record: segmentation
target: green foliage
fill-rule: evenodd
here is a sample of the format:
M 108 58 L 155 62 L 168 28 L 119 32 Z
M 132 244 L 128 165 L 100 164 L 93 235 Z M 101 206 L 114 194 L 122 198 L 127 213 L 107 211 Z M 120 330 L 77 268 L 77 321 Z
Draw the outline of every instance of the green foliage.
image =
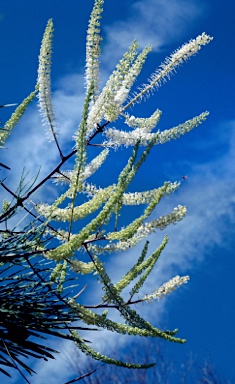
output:
M 33 101 L 36 96 L 37 91 L 37 87 L 36 86 L 36 90 L 30 93 L 30 95 L 24 99 L 22 103 L 17 107 L 15 111 L 12 115 L 11 117 L 0 131 L 0 144 L 2 147 L 5 143 L 8 137 L 11 135 L 12 131 L 19 121 L 25 112 L 29 104 Z
M 0 138 L 3 145 L 27 107 L 37 93 L 39 109 L 45 125 L 49 128 L 59 152 L 60 162 L 42 181 L 27 183 L 23 174 L 17 192 L 12 192 L 2 180 L 1 185 L 13 199 L 10 203 L 4 201 L 0 221 L 6 226 L 1 230 L 0 259 L 0 289 L 1 311 L 0 330 L 2 341 L 0 348 L 0 365 L 10 368 L 17 368 L 16 362 L 30 373 L 34 372 L 19 357 L 52 358 L 52 350 L 27 338 L 43 338 L 51 335 L 74 341 L 80 350 L 98 360 L 124 367 L 141 368 L 153 365 L 129 364 L 104 356 L 93 350 L 79 334 L 78 330 L 91 330 L 90 325 L 123 334 L 157 337 L 174 342 L 185 343 L 184 339 L 175 337 L 177 330 L 163 332 L 151 324 L 130 307 L 135 303 L 161 297 L 187 281 L 188 277 L 176 277 L 153 293 L 134 300 L 134 296 L 141 295 L 141 288 L 152 271 L 168 241 L 167 235 L 159 247 L 147 258 L 148 242 L 144 246 L 142 253 L 128 272 L 116 284 L 112 281 L 99 254 L 129 249 L 145 238 L 152 232 L 182 220 L 186 213 L 186 207 L 176 207 L 173 212 L 149 222 L 149 217 L 163 198 L 179 188 L 180 182 L 168 183 L 149 191 L 126 192 L 132 181 L 148 157 L 153 146 L 177 138 L 203 122 L 207 116 L 207 112 L 176 127 L 152 133 L 159 121 L 161 113 L 158 109 L 150 118 L 141 118 L 128 115 L 127 109 L 157 87 L 179 65 L 212 39 L 204 34 L 186 44 L 169 57 L 166 62 L 132 98 L 128 98 L 133 85 L 151 49 L 149 45 L 138 55 L 138 44 L 134 41 L 129 50 L 120 61 L 103 89 L 99 91 L 98 87 L 100 44 L 100 22 L 103 0 L 95 0 L 89 24 L 87 39 L 85 83 L 87 88 L 81 120 L 75 138 L 75 148 L 65 157 L 59 144 L 50 89 L 53 22 L 49 20 L 43 38 L 39 58 L 38 76 L 36 90 L 30 94 L 16 110 L 5 126 Z M 108 147 L 118 147 L 122 145 L 134 147 L 127 163 L 121 171 L 115 183 L 102 188 L 87 182 L 87 178 L 93 175 L 108 158 Z M 104 292 L 101 304 L 90 306 L 80 303 L 80 292 L 72 296 L 71 279 L 76 287 L 80 274 L 96 274 Z M 59 196 L 51 205 L 32 202 L 31 196 L 49 180 L 55 180 L 63 185 L 58 188 Z M 124 205 L 145 205 L 144 212 L 123 228 L 118 228 L 118 220 Z M 10 218 L 20 210 L 25 211 L 33 217 L 31 224 L 22 229 L 22 225 L 12 226 Z M 132 129 L 126 132 L 108 127 L 109 123 L 123 116 L 127 125 Z M 125 323 L 114 322 L 107 311 L 102 316 L 96 311 L 101 308 L 116 309 Z M 88 152 L 91 145 L 96 145 L 103 150 L 88 164 Z M 62 166 L 74 156 L 74 169 L 63 173 Z M 130 297 L 126 300 L 122 290 L 130 286 Z M 91 219 L 78 228 L 76 222 L 85 219 L 91 215 Z M 86 328 L 72 326 L 78 320 L 85 324 Z M 91 144 L 94 137 L 100 137 L 100 144 Z M 80 195 L 86 196 L 86 202 L 81 204 Z M 63 228 L 58 228 L 57 222 L 63 222 Z M 8 376 L 8 371 L 0 368 Z M 105 136 L 103 142 L 101 134 Z
M 34 339 L 45 339 L 42 334 L 56 336 L 71 340 L 73 339 L 66 331 L 78 317 L 74 314 L 70 312 L 70 307 L 67 303 L 57 292 L 57 286 L 52 284 L 48 278 L 48 274 L 52 271 L 53 263 L 37 257 L 36 249 L 42 247 L 41 238 L 45 229 L 42 226 L 35 222 L 20 232 L 8 233 L 1 242 L 0 247 L 0 334 L 1 338 L 0 349 L 0 365 L 7 367 L 15 368 L 14 363 L 15 361 L 31 375 L 34 371 L 19 358 L 27 356 L 46 360 L 53 357 L 52 353 L 57 352 L 38 342 L 28 340 L 29 336 Z

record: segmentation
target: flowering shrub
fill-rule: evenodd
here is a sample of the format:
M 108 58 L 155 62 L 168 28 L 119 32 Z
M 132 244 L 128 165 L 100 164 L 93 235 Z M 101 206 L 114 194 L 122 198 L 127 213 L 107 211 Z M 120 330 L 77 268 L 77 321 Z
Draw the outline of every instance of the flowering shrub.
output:
M 89 331 L 91 325 L 122 334 L 158 337 L 174 342 L 185 343 L 184 339 L 176 337 L 177 330 L 169 331 L 160 330 L 140 316 L 132 307 L 134 303 L 159 299 L 166 295 L 189 280 L 188 276 L 176 276 L 147 295 L 134 299 L 152 271 L 168 240 L 166 235 L 158 248 L 148 257 L 148 240 L 144 245 L 143 250 L 130 270 L 114 285 L 107 272 L 102 258 L 104 254 L 125 251 L 133 247 L 157 229 L 161 230 L 183 219 L 186 213 L 186 207 L 180 205 L 171 212 L 152 221 L 148 218 L 163 198 L 180 188 L 180 182 L 166 182 L 160 187 L 140 192 L 126 192 L 129 186 L 150 152 L 153 146 L 178 138 L 199 125 L 207 118 L 207 111 L 175 127 L 162 131 L 154 131 L 161 117 L 161 111 L 157 110 L 148 118 L 137 117 L 127 113 L 133 105 L 141 102 L 152 94 L 176 69 L 180 65 L 198 52 L 202 47 L 210 42 L 212 38 L 204 33 L 185 44 L 171 55 L 165 61 L 135 93 L 131 93 L 133 85 L 141 71 L 152 46 L 148 46 L 138 54 L 138 45 L 135 40 L 114 70 L 103 89 L 99 91 L 100 28 L 103 0 L 95 0 L 88 27 L 86 49 L 86 65 L 85 78 L 86 92 L 81 121 L 74 138 L 75 145 L 69 154 L 65 156 L 59 142 L 55 116 L 51 94 L 51 67 L 53 22 L 49 19 L 43 38 L 39 58 L 38 78 L 35 89 L 15 111 L 0 133 L 0 141 L 3 145 L 33 99 L 37 96 L 39 109 L 43 123 L 48 129 L 60 155 L 60 163 L 41 181 L 32 183 L 26 192 L 22 186 L 14 194 L 2 180 L 1 186 L 16 199 L 12 203 L 4 202 L 0 221 L 7 224 L 1 232 L 1 267 L 7 276 L 0 280 L 2 294 L 10 294 L 5 284 L 10 278 L 8 272 L 15 262 L 22 267 L 18 272 L 18 281 L 24 281 L 25 269 L 34 276 L 34 299 L 41 297 L 45 304 L 41 311 L 41 316 L 36 316 L 35 309 L 29 305 L 27 317 L 24 311 L 25 302 L 30 303 L 31 298 L 27 295 L 30 285 L 18 283 L 20 291 L 14 291 L 15 304 L 21 294 L 24 298 L 21 304 L 18 325 L 27 332 L 22 340 L 17 340 L 10 330 L 16 322 L 5 302 L 3 318 L 0 323 L 2 337 L 4 342 L 0 350 L 0 358 L 4 361 L 3 353 L 17 361 L 14 347 L 20 355 L 27 354 L 39 357 L 47 353 L 38 344 L 27 341 L 28 337 L 44 333 L 73 340 L 83 352 L 101 361 L 127 367 L 141 368 L 146 366 L 121 362 L 94 351 L 81 336 L 72 324 L 76 320 L 81 320 Z M 102 285 L 104 294 L 100 303 L 92 307 L 79 302 L 80 292 L 71 297 L 71 292 L 63 297 L 63 290 L 68 281 L 68 272 L 71 268 L 76 274 L 74 280 L 81 274 L 95 274 Z M 110 151 L 121 146 L 133 147 L 132 154 L 114 184 L 103 187 L 95 185 L 88 181 L 108 158 Z M 32 203 L 31 195 L 50 179 L 61 185 L 58 190 L 62 192 L 52 204 Z M 9 228 L 11 217 L 17 213 L 21 208 L 34 216 L 31 225 L 20 231 Z M 143 213 L 124 227 L 119 228 L 119 220 L 123 206 L 144 205 Z M 124 324 L 112 320 L 108 313 L 108 308 L 115 308 L 125 320 Z M 100 152 L 92 161 L 88 162 L 89 148 L 94 145 L 100 148 Z M 121 117 L 128 129 L 124 130 L 109 127 L 110 123 L 114 123 Z M 75 224 L 91 214 L 93 218 L 78 231 Z M 65 172 L 62 167 L 70 158 L 74 158 L 74 168 Z M 123 290 L 131 285 L 130 297 L 126 300 L 122 295 Z M 59 306 L 53 316 L 53 301 L 46 302 L 46 297 L 55 298 L 55 306 Z M 41 266 L 47 265 L 44 270 L 38 266 L 35 256 L 40 257 Z M 86 197 L 86 202 L 80 204 L 78 198 L 81 194 Z M 58 328 L 67 330 L 68 334 L 56 332 Z M 105 309 L 103 314 L 98 314 L 100 307 Z M 82 261 L 81 257 L 85 253 L 87 261 Z M 93 145 L 95 137 L 101 141 Z M 56 222 L 63 224 L 61 229 Z M 47 310 L 50 315 L 50 319 L 46 316 Z M 39 355 L 32 354 L 36 349 Z M 13 312 L 19 311 L 15 306 Z M 8 359 L 8 367 L 12 366 Z M 47 357 L 51 357 L 48 351 Z

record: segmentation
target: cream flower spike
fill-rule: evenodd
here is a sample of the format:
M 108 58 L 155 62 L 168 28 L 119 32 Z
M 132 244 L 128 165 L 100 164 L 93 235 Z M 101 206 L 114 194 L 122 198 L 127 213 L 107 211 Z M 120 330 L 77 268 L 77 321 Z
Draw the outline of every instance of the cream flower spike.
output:
M 97 0 L 94 6 L 90 17 L 89 24 L 87 32 L 86 49 L 86 66 L 85 81 L 87 90 L 89 89 L 92 82 L 94 87 L 94 96 L 98 95 L 99 75 L 99 65 L 100 47 L 100 43 L 102 39 L 100 33 L 100 24 L 99 20 L 101 19 L 101 15 L 103 10 L 102 5 L 103 7 L 104 0 Z
M 160 299 L 169 294 L 176 289 L 189 281 L 189 276 L 185 276 L 181 277 L 177 275 L 178 276 L 176 276 L 164 284 L 153 293 L 145 296 L 141 299 L 144 300 L 146 300 L 150 302 L 156 299 L 160 300 Z
M 182 47 L 173 52 L 171 56 L 166 58 L 164 63 L 161 64 L 159 69 L 156 70 L 151 76 L 147 83 L 140 88 L 140 92 L 138 93 L 125 105 L 124 110 L 132 106 L 137 102 L 140 102 L 142 98 L 148 96 L 153 90 L 157 88 L 165 81 L 170 78 L 173 73 L 175 73 L 177 67 L 181 65 L 185 61 L 186 61 L 192 56 L 199 52 L 202 46 L 207 45 L 214 38 L 204 33 L 203 33 L 195 39 L 190 40 L 189 42 L 182 45 Z
M 53 27 L 53 22 L 51 18 L 47 24 L 42 41 L 39 58 L 38 77 L 38 102 L 39 108 L 42 118 L 43 124 L 48 128 L 52 135 L 49 140 L 56 140 L 57 133 L 55 127 L 55 116 L 54 111 L 52 106 L 51 93 L 51 65 L 52 49 Z

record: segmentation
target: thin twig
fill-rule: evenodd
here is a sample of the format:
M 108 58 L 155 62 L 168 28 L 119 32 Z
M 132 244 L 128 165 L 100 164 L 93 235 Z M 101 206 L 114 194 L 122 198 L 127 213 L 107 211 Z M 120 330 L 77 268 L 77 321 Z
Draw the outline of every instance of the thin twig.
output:
M 63 164 L 77 152 L 77 149 L 74 149 L 69 155 L 65 156 L 64 157 L 61 151 L 58 146 L 58 148 L 60 153 L 61 160 L 57 166 L 40 182 L 31 190 L 23 197 L 16 196 L 2 181 L 0 183 L 4 188 L 6 190 L 17 199 L 17 202 L 10 208 L 1 215 L 0 216 L 0 222 L 1 222 L 18 207 L 21 206 L 23 207 L 23 202 L 26 200 L 38 189 L 56 173 L 60 173 L 60 169 Z M 108 125 L 109 121 L 108 121 L 101 126 L 97 123 L 97 129 L 95 133 L 87 140 L 87 145 L 93 145 L 89 143 L 98 133 L 103 132 L 104 127 Z
M 30 383 L 26 377 L 25 377 L 23 373 L 17 365 L 8 348 L 4 340 L 2 339 L 1 338 L 3 345 L 4 343 L 5 350 L 6 348 L 7 353 L 12 361 L 12 362 L 14 366 L 19 372 L 24 379 L 28 384 L 30 384 Z
M 48 289 L 57 297 L 57 299 L 64 303 L 66 307 L 70 307 L 69 301 L 66 301 L 58 292 L 54 291 L 50 285 L 47 285 Z M 29 265 L 33 271 L 38 277 L 41 281 L 41 282 L 45 283 L 45 281 L 43 277 L 40 274 L 34 267 L 33 265 L 27 257 L 26 260 Z M 67 323 L 63 323 L 66 329 L 70 331 L 70 328 L 71 328 Z M 78 329 L 83 330 L 87 330 L 87 328 L 81 327 L 77 327 Z M 89 330 L 98 330 L 95 328 L 89 328 Z M 60 312 L 59 311 L 58 314 L 58 318 L 60 314 Z M 79 315 L 78 318 L 80 321 Z
M 47 104 L 46 107 L 46 113 L 50 126 L 51 131 L 56 144 L 58 150 L 60 155 L 60 158 L 63 159 L 64 157 L 60 147 L 58 141 L 56 134 L 56 133 L 53 126 L 51 117 L 50 116 L 49 110 Z
M 17 202 L 10 208 L 0 216 L 0 221 L 2 221 L 12 212 L 19 206 L 23 206 L 23 202 L 26 200 L 38 189 L 48 180 L 56 173 L 59 171 L 61 166 L 71 157 L 78 151 L 75 149 L 68 155 L 62 158 L 59 164 L 43 179 L 32 189 L 23 197 L 19 197 L 15 195 L 17 199 Z M 1 184 L 9 193 L 13 194 L 14 193 L 9 190 L 2 181 Z
M 105 365 L 103 364 L 100 365 L 100 366 L 89 372 L 77 378 L 65 383 L 66 384 L 71 384 L 84 378 L 89 376 L 103 366 Z
M 102 133 L 104 129 L 110 122 L 109 121 L 105 122 L 101 127 L 98 123 L 97 126 L 96 131 L 93 133 L 87 141 L 87 145 L 92 146 L 101 146 L 98 144 L 90 144 L 90 141 L 96 136 L 100 133 Z

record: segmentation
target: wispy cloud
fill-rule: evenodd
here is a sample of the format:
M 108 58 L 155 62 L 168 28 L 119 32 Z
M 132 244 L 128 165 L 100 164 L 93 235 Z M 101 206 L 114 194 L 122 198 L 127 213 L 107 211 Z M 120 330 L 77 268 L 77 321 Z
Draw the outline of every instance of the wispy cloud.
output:
M 38 180 L 40 180 L 59 163 L 60 159 L 58 151 L 54 142 L 49 142 L 49 138 L 43 125 L 36 105 L 30 107 L 6 143 L 7 149 L 1 151 L 2 158 L 12 170 L 5 173 L 7 177 L 6 182 L 9 188 L 14 191 L 20 180 L 20 176 L 24 167 L 25 172 L 29 172 L 27 179 L 28 180 L 40 170 Z M 84 82 L 83 75 L 71 74 L 61 79 L 56 85 L 56 89 L 53 95 L 53 104 L 55 111 L 59 135 L 58 140 L 64 155 L 67 155 L 71 149 L 72 137 L 77 130 L 80 120 L 84 97 Z M 46 192 L 42 190 L 38 192 L 37 196 L 38 200 L 44 196 Z M 47 192 L 52 193 L 52 200 L 55 196 L 51 187 Z
M 135 38 L 142 48 L 151 43 L 154 51 L 161 51 L 166 44 L 168 45 L 175 41 L 179 40 L 186 30 L 189 30 L 191 25 L 202 15 L 205 9 L 205 5 L 200 2 L 192 0 L 140 0 L 132 3 L 130 11 L 130 16 L 120 21 L 116 21 L 105 27 L 106 39 L 104 50 L 104 55 L 107 61 L 106 65 L 112 66 L 123 54 Z
M 218 158 L 204 164 L 192 163 L 189 177 L 178 192 L 163 201 L 159 209 L 153 213 L 153 219 L 170 211 L 179 204 L 186 204 L 188 208 L 188 213 L 185 219 L 176 226 L 169 227 L 166 231 L 171 238 L 156 266 L 154 273 L 150 277 L 142 294 L 150 293 L 163 283 L 177 274 L 188 274 L 195 264 L 204 260 L 217 244 L 225 247 L 230 225 L 234 225 L 235 209 L 235 170 L 234 166 L 235 148 L 234 132 L 235 120 L 230 121 L 221 121 L 214 130 L 217 143 L 223 142 L 223 146 L 228 149 Z M 34 173 L 42 163 L 43 165 L 41 177 L 56 164 L 59 159 L 55 145 L 47 140 L 36 109 L 32 107 L 9 141 L 4 160 L 12 169 L 9 173 L 12 185 L 19 176 L 24 165 Z M 59 138 L 62 146 L 66 148 L 78 126 L 83 100 L 83 76 L 73 74 L 61 79 L 56 85 L 53 100 L 60 130 Z M 67 363 L 63 364 L 63 350 L 71 354 L 72 343 L 62 343 L 58 346 L 62 353 L 55 361 L 47 362 L 38 362 L 34 368 L 38 373 L 31 382 L 36 384 L 42 382 L 44 377 L 61 377 L 61 382 L 70 376 L 67 371 Z M 114 255 L 109 272 L 117 280 L 131 267 L 141 251 L 141 245 L 123 255 Z M 154 318 L 151 304 L 138 307 L 138 309 L 159 325 L 168 304 L 168 299 L 161 301 L 154 312 Z M 94 347 L 106 354 L 104 339 L 106 332 L 92 334 L 94 342 Z M 164 236 L 164 232 L 158 232 L 150 236 L 150 251 L 157 247 Z M 94 282 L 89 285 L 94 302 L 99 302 L 98 292 Z M 109 335 L 109 351 L 116 346 L 117 340 L 116 335 Z M 209 150 L 199 141 L 194 143 L 195 146 L 200 146 L 202 150 Z M 50 187 L 46 192 L 50 194 L 52 199 L 56 191 Z M 38 196 L 44 201 L 45 195 L 45 189 Z M 125 343 L 128 339 L 124 337 L 119 337 L 120 343 Z M 89 339 L 91 335 L 83 335 Z M 219 128 L 223 125 L 223 131 Z
M 156 272 L 159 281 L 165 281 L 163 280 L 170 277 L 175 273 L 184 272 L 193 268 L 196 262 L 203 261 L 210 253 L 213 248 L 218 245 L 226 248 L 227 240 L 227 236 L 232 233 L 235 220 L 235 170 L 234 165 L 235 155 L 234 134 L 235 120 L 218 122 L 218 128 L 223 124 L 223 132 L 216 128 L 216 141 L 221 142 L 221 138 L 226 139 L 226 146 L 227 150 L 218 158 L 213 161 L 209 161 L 203 164 L 192 163 L 189 178 L 183 182 L 181 188 L 174 194 L 163 200 L 160 206 L 160 210 L 156 209 L 152 216 L 153 219 L 169 211 L 175 206 L 182 204 L 187 206 L 188 212 L 185 218 L 176 226 L 172 226 L 163 231 L 163 233 L 157 233 L 150 236 L 150 241 L 156 244 L 156 240 L 161 238 L 165 232 L 169 235 L 170 241 L 164 251 L 163 255 L 159 260 Z M 225 232 L 228 234 L 224 237 Z
M 218 159 L 203 164 L 193 163 L 191 167 L 189 178 L 182 186 L 179 192 L 164 201 L 160 208 L 153 213 L 153 219 L 171 210 L 179 204 L 186 204 L 188 208 L 188 214 L 185 219 L 176 226 L 167 229 L 170 241 L 159 261 L 154 272 L 150 277 L 143 293 L 150 293 L 164 282 L 177 274 L 189 273 L 196 263 L 203 262 L 215 245 L 225 245 L 224 233 L 229 231 L 229 224 L 234 224 L 235 210 L 235 172 L 234 167 L 235 147 L 234 133 L 235 121 L 222 121 L 215 129 L 217 142 L 223 139 L 224 147 L 228 149 Z M 10 177 L 13 183 L 18 178 L 23 166 L 35 172 L 41 163 L 43 165 L 41 176 L 45 175 L 48 169 L 57 163 L 58 155 L 55 145 L 48 142 L 36 110 L 33 106 L 26 115 L 9 142 L 4 161 L 11 166 Z M 62 146 L 66 147 L 78 126 L 83 100 L 83 76 L 74 74 L 65 77 L 58 82 L 53 96 L 53 100 L 60 130 L 59 138 Z M 61 351 L 61 355 L 57 357 L 56 361 L 44 362 L 37 362 L 33 368 L 39 373 L 31 380 L 32 384 L 40 383 L 53 376 L 57 384 L 59 376 L 62 384 L 70 375 L 67 364 L 64 360 L 63 351 L 71 355 L 72 343 L 61 342 L 58 347 Z M 118 279 L 117 273 L 123 275 L 131 266 L 141 252 L 142 245 L 124 255 L 114 255 L 109 272 Z M 151 304 L 138 307 L 139 311 L 144 313 L 151 320 L 160 324 L 164 312 L 168 303 L 167 299 L 161 301 L 154 312 L 154 318 Z M 107 353 L 105 339 L 107 332 L 98 333 L 83 336 L 95 341 L 93 346 L 104 353 Z M 165 233 L 158 232 L 150 237 L 150 250 L 154 250 L 160 243 Z M 108 334 L 109 339 L 109 351 L 115 348 L 117 343 L 117 336 Z M 98 291 L 94 289 L 96 282 L 90 284 L 94 302 L 99 302 Z M 130 339 L 123 337 L 118 337 L 120 344 L 124 344 Z M 44 201 L 45 190 L 38 196 Z M 53 199 L 54 189 L 50 188 L 49 192 Z M 219 128 L 223 124 L 223 133 Z M 198 142 L 194 145 L 203 145 Z
M 235 121 L 230 121 L 222 124 L 227 126 L 227 133 L 226 137 L 229 150 L 217 160 L 202 165 L 192 164 L 191 173 L 179 192 L 162 203 L 160 211 L 154 211 L 153 218 L 170 211 L 179 204 L 186 204 L 188 208 L 188 216 L 176 226 L 167 229 L 170 241 L 159 261 L 154 272 L 150 278 L 143 293 L 149 293 L 168 279 L 178 274 L 188 273 L 194 267 L 195 263 L 202 262 L 216 244 L 225 245 L 224 233 L 228 228 L 228 223 L 234 223 L 235 211 L 235 189 L 234 166 L 235 148 L 234 133 Z M 155 51 L 159 51 L 165 44 L 177 39 L 183 34 L 188 25 L 200 15 L 203 8 L 193 1 L 175 0 L 145 0 L 132 3 L 133 11 L 128 20 L 117 22 L 106 28 L 107 40 L 104 50 L 104 55 L 108 52 L 109 62 L 112 66 L 136 37 L 142 47 L 152 41 Z M 50 168 L 57 163 L 58 153 L 53 143 L 49 143 L 44 133 L 44 129 L 34 108 L 31 108 L 20 126 L 18 131 L 14 133 L 6 151 L 4 161 L 12 168 L 10 172 L 11 186 L 16 181 L 24 165 L 34 173 L 42 163 L 41 177 L 47 173 L 49 163 Z M 83 77 L 79 75 L 69 75 L 57 83 L 57 89 L 53 95 L 53 99 L 60 130 L 59 141 L 66 147 L 75 131 L 78 125 L 83 101 Z M 59 348 L 62 353 L 55 361 L 36 363 L 34 368 L 39 374 L 30 380 L 34 384 L 45 382 L 50 378 L 50 383 L 58 383 L 58 377 L 62 384 L 69 376 L 67 365 L 63 360 L 63 350 L 70 354 L 72 343 L 61 342 Z M 117 271 L 121 275 L 128 269 L 139 254 L 142 245 L 124 255 L 118 255 L 113 258 L 110 273 L 117 276 Z M 94 346 L 106 353 L 104 339 L 104 332 L 91 336 L 95 341 Z M 161 317 L 168 300 L 162 300 L 154 313 L 154 320 L 161 322 Z M 150 251 L 159 245 L 164 234 L 159 232 L 150 237 Z M 153 319 L 151 304 L 137 308 Z M 115 348 L 117 340 L 116 335 L 109 336 L 109 350 Z M 94 302 L 98 299 L 97 291 L 92 289 Z M 43 190 L 38 196 L 43 200 L 45 196 Z M 127 339 L 118 337 L 123 343 Z M 54 193 L 51 187 L 50 192 L 52 197 Z
M 195 162 L 192 166 L 190 174 L 188 179 L 177 193 L 167 198 L 160 204 L 160 208 L 153 213 L 152 219 L 167 212 L 180 203 L 188 205 L 188 213 L 185 219 L 176 226 L 172 226 L 163 232 L 158 232 L 150 236 L 150 251 L 153 251 L 160 243 L 166 231 L 171 239 L 159 260 L 143 291 L 144 294 L 150 293 L 164 282 L 178 274 L 182 275 L 187 274 L 197 265 L 203 262 L 207 257 L 211 257 L 214 247 L 218 245 L 226 249 L 226 241 L 231 232 L 235 222 L 235 170 L 233 165 L 235 156 L 234 133 L 235 121 L 223 121 L 223 127 L 226 132 L 227 150 L 220 158 L 202 165 Z M 66 349 L 66 356 L 74 353 L 72 343 L 60 343 L 61 357 L 55 362 L 48 363 L 40 362 L 34 367 L 38 373 L 38 378 L 34 377 L 33 384 L 38 384 L 43 377 L 52 377 L 55 371 L 57 378 L 61 375 L 65 378 L 68 362 L 62 353 Z M 112 350 L 117 350 L 117 341 L 120 348 L 129 342 L 130 338 L 115 335 L 105 332 L 82 335 L 93 341 L 92 346 L 102 352 L 112 354 Z M 116 281 L 131 267 L 141 251 L 143 244 L 124 254 L 113 255 L 110 261 L 109 273 Z M 136 309 L 156 325 L 161 327 L 162 314 L 166 313 L 169 301 L 165 298 L 156 304 L 139 305 Z M 90 282 L 88 290 L 92 295 L 94 303 L 100 299 L 95 283 Z M 190 281 L 186 289 L 190 290 Z M 114 319 L 118 320 L 118 315 L 114 315 Z M 180 294 L 180 290 L 184 288 L 179 288 L 178 296 Z M 106 342 L 108 336 L 108 349 Z

